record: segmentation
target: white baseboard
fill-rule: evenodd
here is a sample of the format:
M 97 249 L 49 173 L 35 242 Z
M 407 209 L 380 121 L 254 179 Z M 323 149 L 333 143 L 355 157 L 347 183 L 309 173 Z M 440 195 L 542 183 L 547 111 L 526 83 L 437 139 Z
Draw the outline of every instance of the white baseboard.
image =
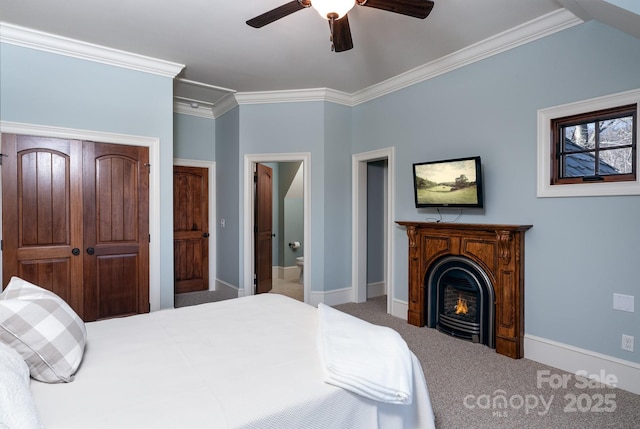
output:
M 408 319 L 408 302 L 395 299 L 393 299 L 391 303 L 391 315 L 406 320 Z
M 353 302 L 353 295 L 352 288 L 346 288 L 325 292 L 321 292 L 311 291 L 310 304 L 316 307 L 319 303 L 323 303 L 329 306 L 333 306 L 341 304 Z
M 381 296 L 386 294 L 386 285 L 384 281 L 379 282 L 371 283 L 367 284 L 367 298 L 371 298 Z
M 613 375 L 617 380 L 616 387 L 640 395 L 640 364 L 598 353 L 532 335 L 526 334 L 524 340 L 525 358 L 572 373 L 585 370 L 588 375 L 594 374 L 603 379 L 602 375 L 608 376 Z
M 272 266 L 272 274 L 273 278 L 277 278 L 287 280 L 295 280 L 299 279 L 300 273 L 300 269 L 296 266 L 290 266 L 286 267 L 278 266 Z
M 223 296 L 233 298 L 244 296 L 244 289 L 240 289 L 237 287 L 221 280 L 216 278 L 215 282 L 216 286 L 215 290 Z
M 592 374 L 598 376 L 603 381 L 609 376 L 614 376 L 617 380 L 616 387 L 640 395 L 640 364 L 598 353 L 532 335 L 525 334 L 524 342 L 525 358 L 574 374 L 579 371 L 585 371 L 587 376 Z M 396 317 L 407 320 L 408 303 L 393 299 L 392 304 L 391 314 Z

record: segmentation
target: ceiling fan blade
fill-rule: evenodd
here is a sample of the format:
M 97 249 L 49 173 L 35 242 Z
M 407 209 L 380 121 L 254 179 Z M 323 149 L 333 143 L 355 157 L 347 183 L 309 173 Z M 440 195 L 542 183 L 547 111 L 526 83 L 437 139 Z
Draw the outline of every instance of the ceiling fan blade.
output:
M 245 22 L 250 26 L 256 28 L 260 28 L 275 21 L 285 17 L 293 13 L 310 6 L 310 0 L 305 0 L 301 1 L 295 0 L 290 1 L 290 2 L 264 13 Z
M 423 19 L 429 15 L 434 6 L 434 2 L 430 0 L 363 0 L 365 1 L 357 0 L 356 3 L 361 6 L 371 7 L 391 12 Z
M 335 52 L 341 52 L 349 50 L 353 48 L 352 38 L 348 19 L 348 15 L 346 15 L 341 19 L 333 21 L 333 27 L 332 40 Z M 332 24 L 331 21 L 329 21 L 330 28 Z

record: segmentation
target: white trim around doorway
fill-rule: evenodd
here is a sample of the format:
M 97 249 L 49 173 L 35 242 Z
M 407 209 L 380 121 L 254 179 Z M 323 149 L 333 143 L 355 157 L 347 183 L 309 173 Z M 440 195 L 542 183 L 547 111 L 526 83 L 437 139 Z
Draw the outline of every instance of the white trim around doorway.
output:
M 304 268 L 303 272 L 304 302 L 310 304 L 311 294 L 310 282 L 312 269 L 311 221 L 311 155 L 308 151 L 301 153 L 281 153 L 259 154 L 247 154 L 244 158 L 244 199 L 243 222 L 243 255 L 244 267 L 240 267 L 243 274 L 243 288 L 239 289 L 238 296 L 245 296 L 254 295 L 253 281 L 254 267 L 254 234 L 253 230 L 254 198 L 253 176 L 255 163 L 284 162 L 292 162 L 301 161 L 303 165 L 303 217 Z
M 357 303 L 365 302 L 367 298 L 367 251 L 367 166 L 368 162 L 386 159 L 388 163 L 385 216 L 385 269 L 384 273 L 387 293 L 387 312 L 394 315 L 403 314 L 403 303 L 396 303 L 394 299 L 393 266 L 395 255 L 395 243 L 393 237 L 393 228 L 395 197 L 395 147 L 390 147 L 352 155 L 352 300 Z

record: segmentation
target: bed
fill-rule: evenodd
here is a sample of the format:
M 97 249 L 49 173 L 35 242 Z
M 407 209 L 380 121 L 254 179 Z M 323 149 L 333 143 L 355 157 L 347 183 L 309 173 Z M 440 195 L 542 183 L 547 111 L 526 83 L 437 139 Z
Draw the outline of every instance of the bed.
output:
M 413 389 L 411 403 L 397 404 L 372 399 L 327 382 L 322 355 L 318 353 L 319 309 L 280 295 L 263 294 L 242 298 L 127 317 L 86 323 L 86 344 L 80 366 L 70 382 L 48 383 L 30 380 L 30 389 L 37 413 L 44 429 L 155 428 L 279 428 L 434 428 L 432 408 L 424 376 L 415 355 L 411 354 L 411 381 Z

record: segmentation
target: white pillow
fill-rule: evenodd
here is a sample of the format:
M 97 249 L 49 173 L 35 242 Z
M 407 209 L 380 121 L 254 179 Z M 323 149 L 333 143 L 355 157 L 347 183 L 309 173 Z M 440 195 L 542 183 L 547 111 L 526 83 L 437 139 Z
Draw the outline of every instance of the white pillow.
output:
M 30 380 L 28 367 L 20 355 L 13 349 L 1 343 L 0 344 L 0 428 L 21 429 L 41 429 L 42 426 L 39 420 L 29 387 Z
M 38 380 L 51 383 L 60 382 L 70 382 L 81 363 L 86 342 L 86 331 L 84 323 L 65 301 L 52 292 L 41 288 L 17 277 L 12 277 L 6 289 L 0 296 L 0 342 L 7 344 L 21 355 L 29 367 L 31 376 Z

